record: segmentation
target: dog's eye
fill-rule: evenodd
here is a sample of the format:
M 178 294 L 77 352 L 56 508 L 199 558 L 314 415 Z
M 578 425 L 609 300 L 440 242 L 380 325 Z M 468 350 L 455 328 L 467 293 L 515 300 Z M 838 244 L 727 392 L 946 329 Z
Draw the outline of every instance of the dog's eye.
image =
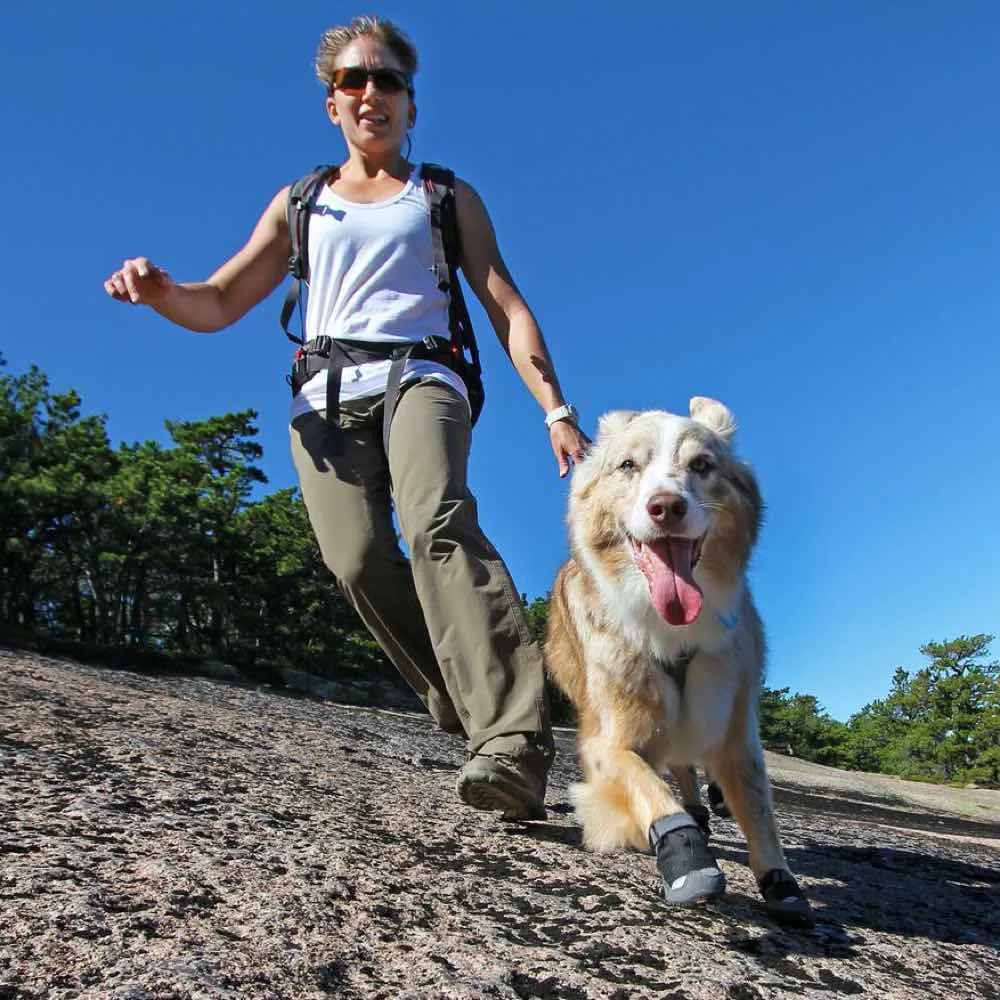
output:
M 636 468 L 636 464 L 630 457 L 620 463 L 619 468 L 621 471 L 630 472 Z
M 689 464 L 689 469 L 694 473 L 701 476 L 707 476 L 714 468 L 714 462 L 708 457 L 704 455 L 697 455 Z

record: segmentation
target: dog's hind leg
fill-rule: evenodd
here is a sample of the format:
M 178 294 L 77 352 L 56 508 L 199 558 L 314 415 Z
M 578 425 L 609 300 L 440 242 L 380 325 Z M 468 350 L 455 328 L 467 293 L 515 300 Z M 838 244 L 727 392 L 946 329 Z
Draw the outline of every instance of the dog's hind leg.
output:
M 706 772 L 707 790 L 707 795 L 712 813 L 721 818 L 730 818 L 732 814 L 725 801 L 723 793 L 717 782 L 712 779 L 711 775 Z
M 700 803 L 700 787 L 696 767 L 671 767 L 670 772 L 673 776 L 679 788 L 682 802 L 686 805 Z
M 697 770 L 694 766 L 685 768 L 671 768 L 670 770 L 677 784 L 685 810 L 693 817 L 708 838 L 711 833 L 710 826 L 709 811 L 701 802 L 700 788 Z

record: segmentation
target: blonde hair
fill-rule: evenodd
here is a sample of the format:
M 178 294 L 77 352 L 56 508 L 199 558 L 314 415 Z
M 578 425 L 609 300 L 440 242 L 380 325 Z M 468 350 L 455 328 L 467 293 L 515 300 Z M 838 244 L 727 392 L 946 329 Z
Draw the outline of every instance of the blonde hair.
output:
M 411 80 L 417 70 L 418 62 L 415 46 L 394 22 L 376 15 L 364 15 L 353 18 L 349 24 L 331 28 L 324 32 L 318 47 L 315 63 L 317 77 L 328 90 L 332 87 L 337 58 L 346 47 L 358 38 L 369 37 L 379 40 L 395 55 L 402 69 Z

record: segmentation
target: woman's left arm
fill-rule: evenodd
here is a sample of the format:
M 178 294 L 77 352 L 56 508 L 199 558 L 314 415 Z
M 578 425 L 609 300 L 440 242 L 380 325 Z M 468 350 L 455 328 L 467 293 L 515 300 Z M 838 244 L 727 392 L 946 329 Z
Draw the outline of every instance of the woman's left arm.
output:
M 472 289 L 483 306 L 499 340 L 526 386 L 547 415 L 565 404 L 551 357 L 534 316 L 518 290 L 500 254 L 493 226 L 485 206 L 476 191 L 464 181 L 456 179 L 456 207 L 462 251 L 461 268 Z M 554 420 L 548 430 L 561 477 L 569 471 L 569 460 L 581 458 L 589 442 L 572 418 Z

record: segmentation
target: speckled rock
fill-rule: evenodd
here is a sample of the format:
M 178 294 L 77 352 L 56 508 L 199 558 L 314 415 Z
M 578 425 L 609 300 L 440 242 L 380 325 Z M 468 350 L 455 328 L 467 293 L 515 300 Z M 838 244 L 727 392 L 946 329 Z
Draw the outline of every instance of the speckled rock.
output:
M 713 840 L 730 886 L 715 906 L 675 912 L 661 901 L 652 857 L 639 854 L 598 856 L 584 852 L 565 791 L 577 774 L 572 733 L 560 733 L 546 823 L 508 824 L 460 805 L 452 789 L 463 747 L 420 715 L 346 707 L 207 678 L 142 676 L 0 649 L 0 1000 L 83 997 L 146 1000 L 316 998 L 614 1000 L 763 1000 L 774 997 L 1000 997 L 1000 810 L 977 820 L 927 806 L 851 793 L 851 780 L 811 784 L 808 769 L 776 771 L 779 822 L 790 862 L 818 911 L 815 932 L 785 931 L 764 916 L 746 863 L 744 841 L 733 823 L 715 820 Z

